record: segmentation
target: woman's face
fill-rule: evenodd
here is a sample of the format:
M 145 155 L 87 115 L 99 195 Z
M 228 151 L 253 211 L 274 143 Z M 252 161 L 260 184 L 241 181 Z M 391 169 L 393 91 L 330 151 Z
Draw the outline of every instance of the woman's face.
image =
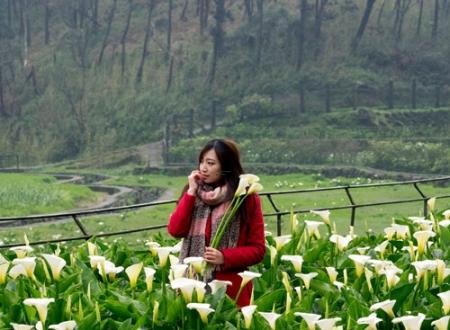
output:
M 221 179 L 221 165 L 219 161 L 216 153 L 213 149 L 208 150 L 210 151 L 205 152 L 199 166 L 200 173 L 202 174 L 204 183 L 213 184 L 217 182 Z

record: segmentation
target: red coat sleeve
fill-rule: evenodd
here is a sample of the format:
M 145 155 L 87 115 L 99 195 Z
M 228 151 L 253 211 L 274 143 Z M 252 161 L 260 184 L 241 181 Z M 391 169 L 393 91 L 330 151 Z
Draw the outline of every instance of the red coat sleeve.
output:
M 169 219 L 168 228 L 168 233 L 174 237 L 179 238 L 185 237 L 188 233 L 190 228 L 193 209 L 194 209 L 195 201 L 196 197 L 185 193 L 179 201 L 174 212 L 170 215 Z
M 237 247 L 233 248 L 224 249 L 221 251 L 224 256 L 224 263 L 221 270 L 225 271 L 235 269 L 243 269 L 249 266 L 259 263 L 264 258 L 265 252 L 265 245 L 264 226 L 260 198 L 255 194 L 248 196 L 245 205 L 246 218 L 242 225 Z

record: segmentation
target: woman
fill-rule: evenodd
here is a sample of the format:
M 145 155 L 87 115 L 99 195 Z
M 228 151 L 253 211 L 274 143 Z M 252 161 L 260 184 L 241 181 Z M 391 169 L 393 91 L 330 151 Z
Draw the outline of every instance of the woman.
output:
M 188 178 L 188 183 L 184 188 L 175 210 L 169 220 L 168 231 L 173 237 L 184 238 L 179 260 L 192 256 L 202 256 L 214 271 L 207 280 L 215 279 L 229 281 L 233 284 L 227 287 L 227 293 L 232 299 L 236 298 L 242 280 L 238 273 L 250 266 L 258 263 L 264 258 L 265 250 L 264 226 L 259 196 L 255 194 L 249 195 L 246 199 L 222 238 L 218 250 L 208 246 L 216 231 L 218 225 L 238 186 L 239 178 L 243 171 L 240 161 L 239 151 L 236 144 L 229 140 L 216 139 L 208 142 L 200 152 L 198 169 L 192 171 Z M 249 282 L 243 289 L 238 298 L 237 305 L 242 306 L 248 305 L 250 301 L 253 283 Z

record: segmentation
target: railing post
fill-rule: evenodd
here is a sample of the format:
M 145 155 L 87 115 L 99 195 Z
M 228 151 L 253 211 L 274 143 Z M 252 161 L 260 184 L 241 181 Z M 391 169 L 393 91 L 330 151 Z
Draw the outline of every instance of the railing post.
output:
M 277 236 L 281 236 L 282 231 L 281 224 L 282 219 L 281 218 L 281 214 L 279 214 L 279 210 L 273 200 L 271 195 L 269 194 L 267 195 L 266 195 L 274 210 L 277 214 Z
M 351 208 L 352 212 L 351 215 L 351 220 L 350 225 L 353 227 L 355 223 L 356 211 L 356 204 L 355 204 L 351 194 L 350 191 L 350 186 L 349 188 L 348 186 L 344 188 L 348 198 L 352 206 Z
M 75 214 L 72 216 L 75 222 L 85 237 L 86 240 L 90 238 L 90 236 L 86 229 L 85 228 L 79 220 Z
M 424 193 L 421 190 L 418 186 L 417 182 L 413 183 L 413 184 L 415 188 L 421 196 L 423 198 L 424 208 L 424 217 L 426 217 L 427 213 L 427 209 L 428 209 L 427 205 L 427 201 L 428 199 Z

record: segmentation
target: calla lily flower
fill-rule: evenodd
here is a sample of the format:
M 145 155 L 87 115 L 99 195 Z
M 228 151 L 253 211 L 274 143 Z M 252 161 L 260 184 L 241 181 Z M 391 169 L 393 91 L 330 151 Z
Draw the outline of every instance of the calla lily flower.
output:
M 365 255 L 366 253 L 370 248 L 371 247 L 359 247 L 355 249 L 358 251 L 357 252 L 362 255 Z
M 179 278 L 172 281 L 171 284 L 172 289 L 179 289 L 181 292 L 184 299 L 186 303 L 188 303 L 192 302 L 192 296 L 195 286 L 195 280 L 186 278 Z
M 96 245 L 90 242 L 87 242 L 88 254 L 90 256 L 98 255 L 98 249 Z
M 21 275 L 25 277 L 29 277 L 25 268 L 22 264 L 19 264 L 14 266 L 9 270 L 9 276 L 13 278 L 14 280 L 19 276 Z
M 386 227 L 385 229 L 384 227 L 384 232 L 386 235 L 387 240 L 391 240 L 393 239 L 396 232 L 396 230 L 392 227 Z
M 346 284 L 342 282 L 338 281 L 335 281 L 332 283 L 338 290 L 339 291 L 343 290 L 341 289 L 344 288 Z
M 407 239 L 407 238 L 409 234 L 409 227 L 405 225 L 393 224 L 392 227 L 393 228 L 395 229 L 396 235 L 398 239 L 403 239 L 401 240 Z
M 336 318 L 332 318 L 322 319 L 317 321 L 316 324 L 321 330 L 331 330 L 335 329 L 336 322 L 337 322 L 341 320 L 341 318 L 337 317 Z
M 244 319 L 244 326 L 246 329 L 250 329 L 250 328 L 254 313 L 256 310 L 257 306 L 255 305 L 249 305 L 241 308 L 241 311 L 243 315 Z
M 443 305 L 443 310 L 444 314 L 448 314 L 448 313 L 450 310 L 450 290 L 445 292 L 440 293 L 436 294 L 441 298 Z
M 335 243 L 339 251 L 343 251 L 346 250 L 349 244 L 352 240 L 352 237 L 349 235 L 344 236 L 336 234 L 332 234 L 329 239 L 331 242 Z
M 436 235 L 433 231 L 427 230 L 425 231 L 418 231 L 413 234 L 414 238 L 416 238 L 417 242 L 418 250 L 419 255 L 421 255 L 426 251 L 428 239 L 435 236 Z
M 276 328 L 276 320 L 282 315 L 277 313 L 271 312 L 258 312 L 269 324 L 272 330 L 275 330 Z
M 172 280 L 184 277 L 187 269 L 188 267 L 188 265 L 184 264 L 173 264 L 172 266 L 171 264 L 171 269 L 172 275 L 171 280 Z
M 13 265 L 22 265 L 26 273 L 26 276 L 32 278 L 34 274 L 34 270 L 36 265 L 36 260 L 35 262 L 36 257 L 26 257 L 22 258 L 17 258 L 12 261 Z M 10 274 L 12 277 L 11 272 L 13 272 L 14 267 L 10 270 Z
M 310 238 L 313 236 L 314 236 L 318 239 L 320 239 L 320 234 L 319 229 L 318 229 L 320 225 L 324 225 L 323 224 L 322 222 L 305 220 L 306 228 L 307 231 Z
M 159 260 L 159 265 L 162 269 L 163 268 L 166 266 L 168 257 L 170 253 L 171 253 L 173 248 L 171 247 L 157 247 L 156 249 Z
M 399 282 L 400 278 L 396 275 L 397 271 L 396 269 L 392 268 L 391 269 L 387 269 L 383 271 L 383 272 L 386 277 L 388 289 L 391 289 Z
M 382 258 L 384 258 L 384 254 L 388 244 L 390 243 L 388 242 L 390 241 L 386 240 L 384 241 L 377 246 L 375 247 L 374 251 L 379 252 Z
M 415 267 L 416 273 L 416 281 L 418 282 L 422 277 L 425 273 L 427 271 L 435 271 L 437 267 L 437 263 L 433 260 L 425 260 L 421 261 L 418 261 L 410 263 Z
M 23 246 L 12 247 L 8 250 L 14 251 L 16 254 L 17 258 L 22 259 L 20 258 L 25 258 L 28 253 L 33 251 L 33 249 L 32 247 L 28 245 L 25 245 Z
M 291 241 L 292 237 L 292 235 L 281 235 L 283 236 L 279 236 L 272 238 L 275 240 L 276 246 L 277 251 L 280 251 L 282 247 L 290 241 Z
M 349 255 L 349 259 L 350 259 L 354 262 L 356 270 L 356 275 L 358 278 L 362 275 L 364 271 L 364 267 L 365 263 L 372 259 L 371 258 L 370 256 L 355 254 L 351 254 L 353 255 Z
M 241 287 L 241 288 L 245 286 L 248 282 L 255 278 L 261 277 L 262 275 L 262 274 L 254 272 L 248 271 L 244 271 L 237 274 L 242 278 Z
M 436 197 L 433 197 L 427 200 L 427 205 L 428 207 L 431 212 L 434 211 L 436 202 Z
M 306 322 L 308 329 L 309 330 L 314 330 L 316 322 L 321 318 L 321 315 L 317 314 L 310 313 L 296 312 L 295 311 L 294 315 L 302 317 L 305 322 Z
M 369 315 L 370 316 L 359 318 L 357 321 L 358 324 L 368 325 L 366 329 L 367 330 L 376 330 L 377 328 L 377 323 L 381 322 L 383 320 L 379 318 L 378 318 L 375 312 Z
M 152 319 L 153 323 L 157 323 L 156 322 L 158 318 L 159 310 L 159 305 L 160 305 L 158 301 L 156 300 L 154 301 L 153 310 L 153 314 Z
M 258 182 L 256 182 L 251 184 L 247 192 L 248 195 L 259 192 L 263 190 L 263 186 Z
M 67 321 L 59 323 L 60 324 L 49 325 L 49 329 L 62 330 L 71 330 L 75 329 L 76 325 L 77 325 L 75 321 L 71 320 L 72 321 Z
M 444 215 L 444 219 L 446 220 L 450 220 L 450 209 L 445 210 L 442 214 Z
M 180 264 L 180 262 L 179 258 L 172 254 L 169 254 L 168 259 L 169 257 L 169 261 L 171 266 L 174 265 Z
M 218 280 L 212 280 L 212 281 L 208 283 L 208 285 L 211 289 L 211 293 L 214 294 L 219 290 L 222 288 L 225 288 L 226 290 L 226 287 L 232 285 L 232 282 L 228 281 Z
M 310 283 L 312 279 L 318 275 L 318 273 L 316 272 L 311 272 L 307 274 L 300 273 L 296 273 L 295 275 L 296 277 L 300 277 L 303 281 L 306 289 L 309 289 L 310 287 Z
M 326 270 L 330 280 L 330 283 L 332 283 L 336 281 L 337 279 L 338 273 L 334 267 L 326 267 Z
M 202 274 L 204 270 L 205 266 L 205 262 L 203 257 L 188 257 L 183 260 L 184 265 L 185 264 L 188 264 L 192 266 L 197 274 Z
M 446 228 L 449 226 L 450 226 L 450 220 L 446 219 L 447 220 L 443 220 L 439 222 L 439 226 Z
M 181 252 L 182 244 L 184 242 L 180 241 L 172 247 L 172 251 L 171 252 L 176 254 Z
M 396 302 L 396 300 L 386 300 L 381 302 L 373 304 L 370 308 L 370 312 L 373 312 L 379 309 L 383 310 L 386 313 L 392 318 L 396 317 L 395 316 L 393 310 L 393 308 Z
M 141 262 L 140 262 L 127 267 L 125 271 L 130 281 L 130 284 L 131 288 L 135 288 L 137 284 L 137 280 L 140 273 L 143 267 L 143 263 Z
M 197 310 L 203 323 L 206 324 L 208 323 L 208 319 L 207 316 L 212 312 L 214 312 L 214 309 L 210 308 L 210 304 L 204 303 L 189 303 L 188 305 L 187 303 L 187 308 Z
M 6 282 L 6 278 L 9 267 L 10 262 L 4 261 L 6 262 L 0 262 L 0 285 L 5 283 Z
M 146 281 L 147 291 L 150 292 L 152 291 L 154 275 L 156 272 L 156 270 L 150 267 L 144 267 L 145 279 Z
M 53 278 L 55 281 L 59 281 L 61 272 L 65 265 L 66 265 L 66 261 L 64 259 L 54 255 L 48 254 L 42 254 L 42 255 L 47 262 L 50 267 L 52 274 Z
M 328 224 L 326 225 L 331 226 L 330 217 L 330 211 L 328 210 L 322 210 L 318 211 L 312 210 L 310 212 L 317 215 L 321 217 L 325 224 Z
M 422 323 L 425 319 L 425 315 L 421 313 L 420 313 L 416 316 L 411 315 L 394 318 L 391 323 L 403 323 L 405 330 L 420 330 Z
M 238 177 L 241 179 L 246 180 L 249 185 L 253 184 L 254 183 L 259 182 L 260 178 L 257 176 L 256 175 L 247 173 L 248 174 L 242 174 Z
M 24 305 L 31 306 L 35 307 L 39 315 L 40 320 L 44 325 L 46 320 L 48 311 L 48 305 L 56 300 L 53 298 L 28 298 L 23 301 Z
M 372 285 L 371 280 L 373 277 L 373 272 L 366 268 L 364 270 L 365 277 L 368 287 L 370 293 L 373 293 L 373 289 Z
M 444 283 L 445 275 L 445 271 L 446 265 L 444 261 L 439 259 L 437 259 L 435 260 L 436 266 L 437 279 L 438 285 L 442 285 L 443 281 Z
M 148 242 L 146 242 L 145 245 L 148 246 L 151 253 L 153 257 L 157 256 L 157 252 L 156 248 L 160 247 L 160 244 L 156 242 L 150 241 Z
M 247 191 L 247 186 L 248 188 L 250 184 L 246 178 L 240 176 L 240 178 L 238 186 L 235 192 L 235 197 L 241 196 L 245 195 Z
M 103 267 L 98 267 L 98 271 L 101 276 L 103 277 L 107 275 L 109 276 L 112 281 L 115 277 L 115 275 L 123 271 L 124 269 L 125 268 L 121 266 L 117 267 L 116 268 L 115 264 L 110 261 L 106 260 L 105 261 Z
M 96 255 L 90 255 L 89 257 L 90 261 L 90 265 L 93 270 L 97 269 L 100 264 L 100 267 L 104 268 L 104 266 L 106 259 L 105 257 Z
M 432 322 L 430 323 L 436 328 L 434 329 L 441 330 L 446 330 L 448 329 L 449 319 L 450 321 L 450 316 L 444 316 L 439 319 Z
M 14 323 L 10 323 L 10 324 L 13 328 L 13 330 L 31 330 L 35 327 L 32 325 L 20 324 Z
M 271 266 L 274 266 L 276 259 L 276 257 L 278 253 L 277 249 L 275 247 L 271 245 L 269 245 L 268 248 L 270 252 L 270 262 Z
M 300 273 L 302 269 L 302 267 L 303 261 L 304 261 L 302 256 L 294 255 L 283 255 L 281 258 L 282 261 L 287 261 L 291 262 L 296 272 Z

